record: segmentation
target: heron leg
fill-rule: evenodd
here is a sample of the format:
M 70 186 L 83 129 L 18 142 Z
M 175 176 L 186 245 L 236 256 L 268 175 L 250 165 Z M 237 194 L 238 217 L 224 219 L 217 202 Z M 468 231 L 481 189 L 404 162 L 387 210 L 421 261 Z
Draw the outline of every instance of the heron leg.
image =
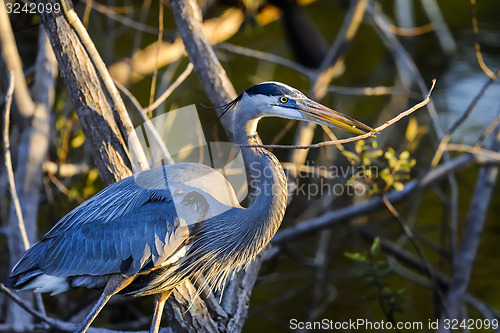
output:
M 166 292 L 158 294 L 155 295 L 155 309 L 150 329 L 150 333 L 158 333 L 162 316 L 164 305 L 171 293 L 171 290 Z
M 90 312 L 87 316 L 78 326 L 74 333 L 84 333 L 90 326 L 93 321 L 111 297 L 117 293 L 131 283 L 136 276 L 129 277 L 125 277 L 120 274 L 112 274 L 105 287 L 103 292 L 98 300 Z

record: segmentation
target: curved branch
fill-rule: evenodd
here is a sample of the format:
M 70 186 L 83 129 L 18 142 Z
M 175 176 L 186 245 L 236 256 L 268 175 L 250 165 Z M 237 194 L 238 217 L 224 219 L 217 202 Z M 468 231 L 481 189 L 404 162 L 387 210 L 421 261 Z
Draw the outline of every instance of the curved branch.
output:
M 228 78 L 222 66 L 217 58 L 212 46 L 207 40 L 203 32 L 202 17 L 201 11 L 197 3 L 192 0 L 170 0 L 176 23 L 187 53 L 194 66 L 194 70 L 199 78 L 206 93 L 214 105 L 223 105 L 234 99 L 237 95 L 232 84 Z M 234 112 L 229 113 L 220 119 L 224 128 L 232 140 L 232 125 Z M 224 110 L 218 110 L 219 114 Z
M 40 17 L 54 50 L 64 82 L 81 123 L 83 131 L 89 144 L 98 169 L 105 184 L 111 184 L 131 174 L 131 164 L 124 138 L 121 133 L 114 117 L 112 107 L 113 103 L 97 69 L 77 34 L 64 16 L 54 12 L 53 13 L 41 12 Z M 37 0 L 37 3 L 46 4 L 47 0 Z

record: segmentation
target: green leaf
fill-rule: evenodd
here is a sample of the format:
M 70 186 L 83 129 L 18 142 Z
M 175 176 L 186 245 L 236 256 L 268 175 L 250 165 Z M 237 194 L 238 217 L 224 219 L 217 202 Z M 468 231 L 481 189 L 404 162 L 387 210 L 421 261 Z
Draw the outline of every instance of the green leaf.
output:
M 370 253 L 372 257 L 377 256 L 380 252 L 380 238 L 378 237 L 376 237 L 373 242 L 370 249 Z
M 344 252 L 344 255 L 348 258 L 355 261 L 360 262 L 366 262 L 367 260 L 367 256 L 364 254 L 360 253 Z
M 364 148 L 365 142 L 364 140 L 360 140 L 356 142 L 355 147 L 355 151 L 359 154 L 360 154 L 365 150 Z
M 56 121 L 55 127 L 56 125 L 56 130 L 61 130 L 65 127 L 67 122 L 67 118 L 63 117 L 58 117 Z
M 380 150 L 376 150 L 369 152 L 367 152 L 366 155 L 367 156 L 371 158 L 377 158 L 383 155 L 383 151 L 379 149 Z
M 82 146 L 85 141 L 85 137 L 82 131 L 78 135 L 71 140 L 71 147 L 73 148 L 77 148 L 81 146 Z
M 371 178 L 372 176 L 372 170 L 370 169 L 366 169 L 364 172 L 365 177 Z
M 360 161 L 359 156 L 358 156 L 355 154 L 349 151 L 345 150 L 343 151 L 342 152 L 342 153 L 346 158 L 357 161 L 358 162 Z
M 399 155 L 400 160 L 406 160 L 410 157 L 410 153 L 407 151 L 403 151 L 400 155 L 400 157 Z
M 92 169 L 89 171 L 88 178 L 88 182 L 91 183 L 95 181 L 99 176 L 99 173 L 97 169 Z
M 405 136 L 407 141 L 410 142 L 411 142 L 416 138 L 418 131 L 418 125 L 417 121 L 415 117 L 411 117 L 409 121 L 408 126 L 406 130 Z
M 404 184 L 403 184 L 400 182 L 395 182 L 391 185 L 395 188 L 394 189 L 398 191 L 402 191 L 404 188 Z
M 393 148 L 388 148 L 388 150 L 386 151 L 384 155 L 387 160 L 389 161 L 394 159 L 395 157 L 395 152 Z

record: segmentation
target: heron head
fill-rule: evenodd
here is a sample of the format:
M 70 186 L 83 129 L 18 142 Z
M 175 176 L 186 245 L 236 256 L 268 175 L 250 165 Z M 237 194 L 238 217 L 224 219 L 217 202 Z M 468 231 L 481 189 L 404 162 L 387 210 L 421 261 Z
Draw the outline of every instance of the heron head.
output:
M 337 127 L 356 134 L 364 134 L 370 132 L 377 133 L 374 129 L 352 118 L 342 114 L 312 100 L 296 89 L 282 83 L 276 82 L 263 82 L 248 89 L 233 102 L 239 103 L 241 108 L 254 112 L 256 117 L 278 117 L 312 122 L 331 127 Z

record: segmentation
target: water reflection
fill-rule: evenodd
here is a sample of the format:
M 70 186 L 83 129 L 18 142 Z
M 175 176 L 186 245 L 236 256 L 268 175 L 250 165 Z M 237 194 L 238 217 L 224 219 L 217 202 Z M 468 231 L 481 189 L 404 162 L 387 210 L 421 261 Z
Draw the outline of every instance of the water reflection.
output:
M 440 112 L 440 118 L 444 129 L 448 129 L 465 111 L 482 88 L 489 79 L 485 73 L 481 70 L 474 55 L 474 49 L 469 47 L 463 48 L 450 61 L 450 65 L 441 79 L 441 89 L 436 90 L 435 96 L 438 109 L 445 112 Z M 469 144 L 474 143 L 482 129 L 490 124 L 500 111 L 500 82 L 497 81 L 490 86 L 484 95 L 479 101 L 471 115 L 462 126 L 458 128 L 451 141 L 461 142 Z M 486 64 L 494 71 L 495 71 L 499 64 L 498 58 L 495 59 L 492 54 L 483 53 L 483 57 Z

